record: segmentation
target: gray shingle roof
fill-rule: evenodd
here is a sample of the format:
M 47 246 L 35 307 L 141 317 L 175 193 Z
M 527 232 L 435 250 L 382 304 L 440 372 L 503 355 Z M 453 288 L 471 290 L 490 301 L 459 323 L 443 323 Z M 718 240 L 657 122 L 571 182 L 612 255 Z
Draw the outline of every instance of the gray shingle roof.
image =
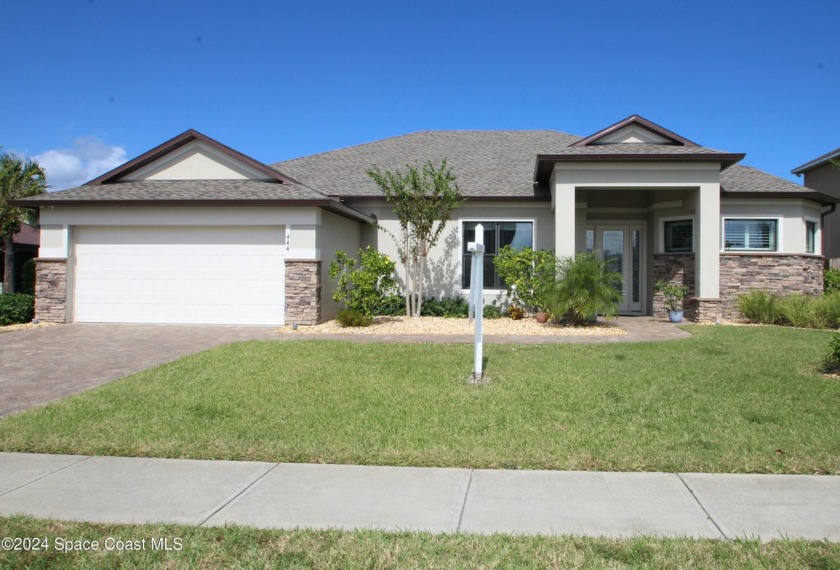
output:
M 735 165 L 721 172 L 721 188 L 727 192 L 756 192 L 813 193 L 812 189 L 775 176 L 755 168 L 741 165 Z
M 423 131 L 324 153 L 277 163 L 271 166 L 290 177 L 329 195 L 346 196 L 379 196 L 382 192 L 364 172 L 375 164 L 381 169 L 404 169 L 407 163 L 421 165 L 427 161 L 437 164 L 446 157 L 462 193 L 465 197 L 518 197 L 525 198 L 534 197 L 533 174 L 537 154 L 559 152 L 580 137 L 554 131 Z
M 301 184 L 294 184 L 246 180 L 158 180 L 148 181 L 121 182 L 90 186 L 84 186 L 57 192 L 53 192 L 23 200 L 29 202 L 60 204 L 66 202 L 99 200 L 116 202 L 123 201 L 170 201 L 174 200 L 193 201 L 278 201 L 327 200 L 328 197 Z

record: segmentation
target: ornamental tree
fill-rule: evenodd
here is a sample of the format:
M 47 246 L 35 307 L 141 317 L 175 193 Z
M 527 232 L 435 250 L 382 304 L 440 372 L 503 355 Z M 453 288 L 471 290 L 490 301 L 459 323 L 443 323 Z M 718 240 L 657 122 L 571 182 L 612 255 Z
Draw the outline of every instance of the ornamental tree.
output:
M 422 309 L 424 276 L 427 257 L 431 248 L 437 243 L 453 210 L 460 206 L 463 200 L 454 175 L 445 158 L 438 168 L 429 161 L 420 168 L 407 164 L 407 172 L 395 171 L 382 171 L 375 165 L 366 171 L 383 192 L 387 201 L 393 208 L 399 223 L 399 235 L 396 235 L 380 224 L 376 226 L 391 237 L 398 248 L 400 261 L 405 268 L 405 282 L 406 316 L 419 317 Z

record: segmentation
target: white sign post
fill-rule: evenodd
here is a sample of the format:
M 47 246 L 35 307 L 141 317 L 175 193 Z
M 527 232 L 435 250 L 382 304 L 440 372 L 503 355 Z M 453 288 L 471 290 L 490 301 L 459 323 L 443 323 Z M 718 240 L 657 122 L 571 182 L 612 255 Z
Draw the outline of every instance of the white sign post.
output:
M 469 316 L 470 322 L 475 318 L 475 348 L 473 382 L 482 380 L 483 336 L 482 326 L 483 314 L 483 259 L 485 248 L 483 241 L 483 226 L 479 223 L 475 229 L 475 242 L 468 242 L 468 251 L 472 254 L 471 261 L 471 275 L 469 309 Z

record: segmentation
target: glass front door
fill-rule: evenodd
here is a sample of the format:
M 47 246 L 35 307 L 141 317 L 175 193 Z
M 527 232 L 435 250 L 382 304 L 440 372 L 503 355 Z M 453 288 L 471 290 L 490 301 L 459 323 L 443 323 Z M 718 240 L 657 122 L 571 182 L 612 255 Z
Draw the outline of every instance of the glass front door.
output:
M 622 298 L 619 310 L 620 314 L 643 314 L 643 261 L 642 224 L 630 224 L 625 225 L 595 226 L 594 230 L 595 238 L 595 249 L 599 252 L 610 270 L 620 273 L 622 277 Z

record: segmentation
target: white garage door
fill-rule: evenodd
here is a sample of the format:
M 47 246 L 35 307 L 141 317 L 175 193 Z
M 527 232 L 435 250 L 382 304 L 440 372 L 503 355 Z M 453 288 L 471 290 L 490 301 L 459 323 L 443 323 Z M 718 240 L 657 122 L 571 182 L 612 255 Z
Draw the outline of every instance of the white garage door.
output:
M 74 321 L 82 322 L 282 325 L 284 320 L 284 232 L 282 227 L 76 227 L 75 235 Z

